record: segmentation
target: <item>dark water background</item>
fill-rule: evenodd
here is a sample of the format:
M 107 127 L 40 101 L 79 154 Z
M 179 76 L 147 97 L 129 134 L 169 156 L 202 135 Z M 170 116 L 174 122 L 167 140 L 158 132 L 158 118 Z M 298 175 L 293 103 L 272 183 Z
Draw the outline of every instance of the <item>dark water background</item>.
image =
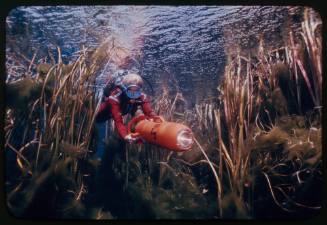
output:
M 108 37 L 113 36 L 124 43 L 125 47 L 129 48 L 134 56 L 138 56 L 138 66 L 143 76 L 148 77 L 155 89 L 157 95 L 162 91 L 156 88 L 163 79 L 176 80 L 178 88 L 191 103 L 197 103 L 216 94 L 219 76 L 223 75 L 227 49 L 236 50 L 236 45 L 246 49 L 252 49 L 257 47 L 261 35 L 271 48 L 282 45 L 286 28 L 298 29 L 302 18 L 303 7 L 251 6 L 122 6 L 35 6 L 33 7 L 19 7 L 10 11 L 6 20 L 6 26 L 7 52 L 20 51 L 30 58 L 38 50 L 37 58 L 42 58 L 50 52 L 57 54 L 56 46 L 62 49 L 64 63 L 68 63 L 76 57 L 73 53 L 84 47 L 96 47 Z M 103 85 L 102 80 L 108 75 L 104 73 L 99 76 L 99 86 Z M 163 71 L 167 72 L 171 77 L 162 77 Z

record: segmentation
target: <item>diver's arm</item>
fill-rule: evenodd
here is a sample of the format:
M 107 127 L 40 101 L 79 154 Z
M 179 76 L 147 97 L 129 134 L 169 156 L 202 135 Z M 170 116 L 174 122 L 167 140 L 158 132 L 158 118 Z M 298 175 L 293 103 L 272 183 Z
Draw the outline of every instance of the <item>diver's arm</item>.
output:
M 111 106 L 111 109 L 112 117 L 115 123 L 115 125 L 117 129 L 119 136 L 124 139 L 127 135 L 127 131 L 126 127 L 123 123 L 123 119 L 121 113 L 120 105 L 119 104 L 114 102 L 110 102 Z
M 151 105 L 149 97 L 144 94 L 142 94 L 142 98 L 141 96 L 143 102 L 142 105 L 142 109 L 145 115 L 151 118 L 157 116 L 157 115 L 152 108 Z

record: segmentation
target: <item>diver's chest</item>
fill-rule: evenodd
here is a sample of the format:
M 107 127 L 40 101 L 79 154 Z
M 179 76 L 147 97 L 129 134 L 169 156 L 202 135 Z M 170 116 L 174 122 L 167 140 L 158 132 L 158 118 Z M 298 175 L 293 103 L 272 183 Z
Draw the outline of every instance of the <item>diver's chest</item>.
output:
M 134 100 L 130 101 L 122 102 L 120 105 L 123 116 L 124 115 L 126 114 L 135 112 L 140 105 L 141 107 L 142 102 L 138 100 Z

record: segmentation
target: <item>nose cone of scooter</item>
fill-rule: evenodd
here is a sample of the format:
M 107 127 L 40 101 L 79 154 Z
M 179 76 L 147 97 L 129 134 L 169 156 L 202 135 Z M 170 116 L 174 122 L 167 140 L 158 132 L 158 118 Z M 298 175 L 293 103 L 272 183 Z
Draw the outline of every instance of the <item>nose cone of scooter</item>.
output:
M 193 135 L 192 131 L 188 129 L 184 129 L 180 131 L 177 136 L 177 146 L 182 150 L 187 150 L 191 148 L 194 142 Z

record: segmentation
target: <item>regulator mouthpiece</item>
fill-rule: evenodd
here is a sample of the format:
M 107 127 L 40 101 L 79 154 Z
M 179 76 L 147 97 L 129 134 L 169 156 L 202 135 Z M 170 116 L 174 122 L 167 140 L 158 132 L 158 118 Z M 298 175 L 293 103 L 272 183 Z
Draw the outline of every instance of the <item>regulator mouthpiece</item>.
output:
M 194 142 L 193 137 L 193 136 L 192 132 L 188 129 L 184 129 L 179 132 L 177 136 L 177 143 L 178 147 L 179 147 L 184 150 L 187 150 L 191 148 Z

